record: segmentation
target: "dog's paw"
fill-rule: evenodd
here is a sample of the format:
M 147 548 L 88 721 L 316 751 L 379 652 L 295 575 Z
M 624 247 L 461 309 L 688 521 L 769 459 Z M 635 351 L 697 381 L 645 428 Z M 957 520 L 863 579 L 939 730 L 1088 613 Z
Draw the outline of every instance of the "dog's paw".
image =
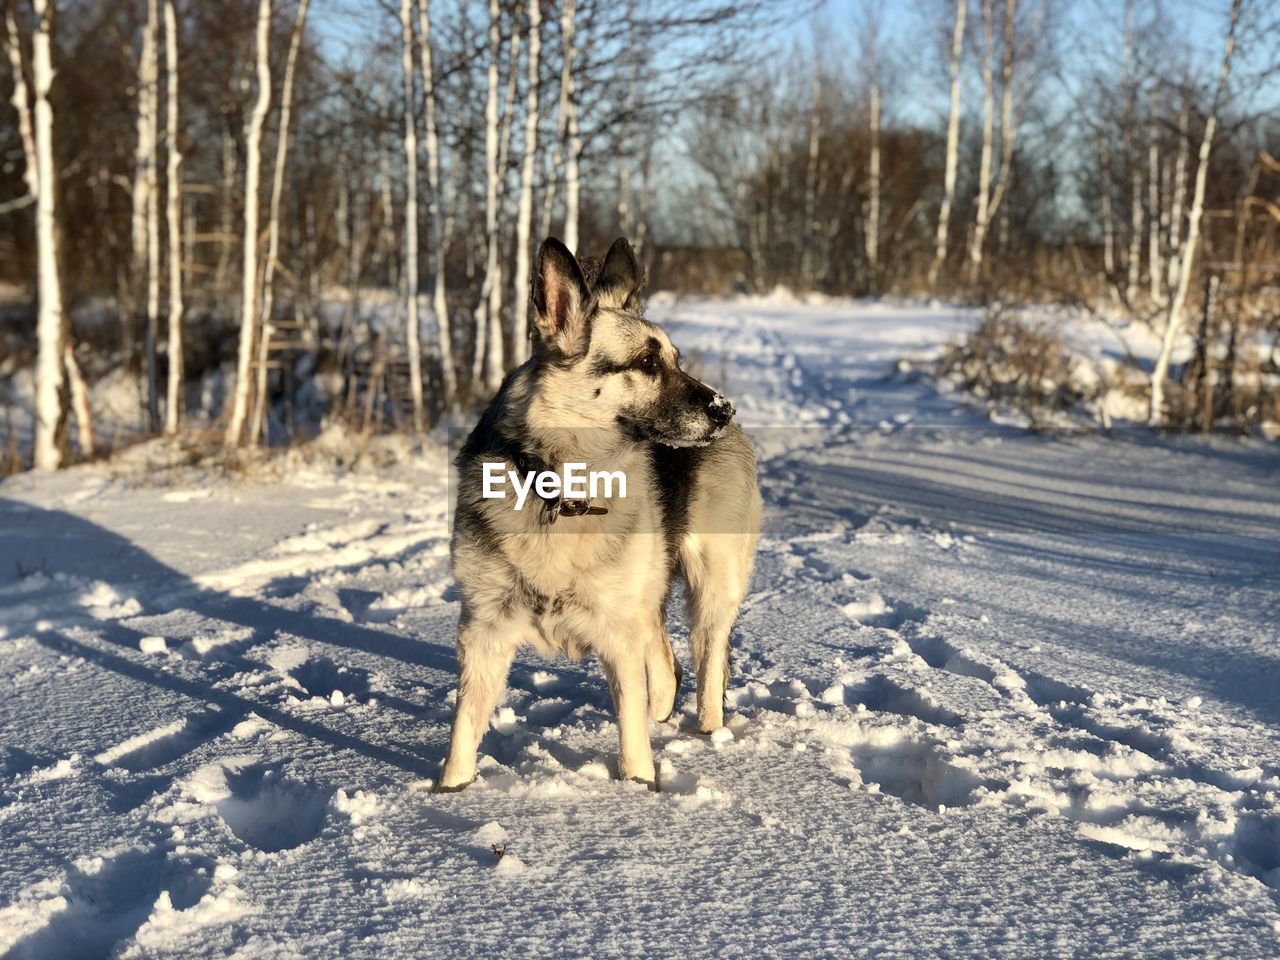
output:
M 661 792 L 660 784 L 656 776 L 652 780 L 639 777 L 632 777 L 626 778 L 631 782 L 643 784 L 648 788 L 650 792 L 657 793 Z
M 437 794 L 456 793 L 461 792 L 474 783 L 474 779 L 458 784 L 447 784 L 441 781 L 436 782 L 430 791 Z

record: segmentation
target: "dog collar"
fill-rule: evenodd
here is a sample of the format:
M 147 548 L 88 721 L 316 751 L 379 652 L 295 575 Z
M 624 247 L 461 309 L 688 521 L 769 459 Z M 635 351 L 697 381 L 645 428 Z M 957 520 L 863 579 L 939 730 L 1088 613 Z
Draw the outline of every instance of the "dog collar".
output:
M 608 513 L 607 507 L 592 505 L 589 500 L 557 498 L 553 501 L 545 501 L 547 513 L 547 524 L 553 524 L 560 515 L 574 517 L 586 515 L 603 515 Z
M 560 516 L 572 517 L 605 515 L 609 512 L 606 507 L 591 504 L 590 500 L 580 499 L 568 499 L 558 496 L 551 498 L 542 497 L 534 490 L 534 495 L 539 497 L 543 504 L 543 519 L 549 525 L 553 525 Z M 540 472 L 547 469 L 546 464 L 535 455 L 511 445 L 508 449 L 496 451 L 507 459 L 513 461 L 522 478 L 532 471 Z

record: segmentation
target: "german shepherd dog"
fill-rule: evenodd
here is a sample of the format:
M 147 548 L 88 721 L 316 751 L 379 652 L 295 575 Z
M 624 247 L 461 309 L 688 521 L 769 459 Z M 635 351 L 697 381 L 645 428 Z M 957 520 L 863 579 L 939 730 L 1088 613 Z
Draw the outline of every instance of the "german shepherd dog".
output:
M 731 419 L 735 410 L 726 398 L 681 370 L 679 352 L 661 329 L 641 316 L 642 272 L 626 239 L 616 240 L 602 263 L 584 260 L 593 282 L 563 243 L 549 237 L 539 251 L 531 287 L 535 333 L 532 358 L 508 376 L 460 452 L 452 560 L 462 604 L 458 640 L 459 679 L 450 749 L 437 787 L 442 790 L 460 790 L 475 778 L 478 748 L 518 648 L 530 645 L 550 656 L 596 654 L 610 686 L 618 722 L 621 776 L 658 788 L 647 722 L 671 717 L 683 673 L 666 634 L 666 606 L 675 579 L 682 574 L 687 586 L 699 729 L 708 733 L 722 726 L 728 670 L 729 634 L 748 586 L 762 513 L 753 445 Z M 541 488 L 517 511 L 512 500 L 483 496 L 486 462 L 509 472 L 514 486 L 522 477 L 571 463 L 625 474 L 626 496 L 613 489 L 599 499 L 569 499 Z

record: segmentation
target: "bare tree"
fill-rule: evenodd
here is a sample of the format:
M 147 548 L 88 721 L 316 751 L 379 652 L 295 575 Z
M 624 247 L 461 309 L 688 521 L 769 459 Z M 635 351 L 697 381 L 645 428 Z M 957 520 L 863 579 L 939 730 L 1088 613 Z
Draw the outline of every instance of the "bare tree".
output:
M 1148 257 L 1150 294 L 1153 304 L 1162 305 L 1165 301 L 1162 284 L 1164 271 L 1162 262 L 1161 203 L 1161 174 L 1156 97 L 1152 96 L 1149 101 L 1148 144 L 1148 172 L 1147 176 L 1148 198 Z
M 232 408 L 225 435 L 226 444 L 239 444 L 243 435 L 252 383 L 251 365 L 256 337 L 258 274 L 257 264 L 261 146 L 262 131 L 270 105 L 271 77 L 269 58 L 271 15 L 271 0 L 259 0 L 256 31 L 256 50 L 257 95 L 250 121 L 246 149 L 245 197 L 244 201 L 241 324 Z
M 55 0 L 33 0 L 36 23 L 32 49 L 34 104 L 33 139 L 37 164 L 37 196 L 36 227 L 39 307 L 37 321 L 38 350 L 36 372 L 34 464 L 37 469 L 52 470 L 61 466 L 63 453 L 59 438 L 65 419 L 63 392 L 65 329 L 57 242 L 58 216 L 56 177 L 53 149 L 54 115 L 49 96 L 54 76 L 52 53 L 54 26 L 56 15 Z
M 24 157 L 24 180 L 30 201 L 34 202 L 38 196 L 37 177 L 37 158 L 29 98 L 23 61 L 22 46 L 14 9 L 15 0 L 6 0 L 4 11 L 6 31 L 6 44 L 13 77 L 13 89 L 11 102 L 18 116 L 18 130 Z
M 145 278 L 145 304 L 146 402 L 149 426 L 153 431 L 160 428 L 156 362 L 156 343 L 159 303 L 158 116 L 158 9 L 156 0 L 148 0 L 139 60 L 137 96 L 137 135 L 133 192 L 133 245 L 135 286 Z
M 936 288 L 939 273 L 947 257 L 949 223 L 955 196 L 958 158 L 961 100 L 961 62 L 967 6 L 968 0 L 955 0 L 954 25 L 949 65 L 950 79 L 950 107 L 948 123 L 943 197 L 938 217 L 934 257 L 930 266 L 928 280 L 930 288 Z
M 1132 307 L 1136 302 L 1141 278 L 1141 260 L 1143 215 L 1142 164 L 1138 161 L 1137 104 L 1139 82 L 1134 61 L 1135 0 L 1126 0 L 1124 16 L 1123 63 L 1123 79 L 1127 92 L 1124 122 L 1124 153 L 1130 176 L 1130 226 L 1127 265 L 1126 303 Z
M 404 264 L 405 268 L 406 322 L 406 341 L 410 372 L 410 391 L 412 403 L 413 429 L 417 434 L 425 431 L 425 414 L 422 382 L 418 296 L 419 292 L 418 257 L 418 205 L 417 201 L 418 157 L 416 113 L 414 107 L 414 56 L 415 40 L 412 13 L 412 0 L 401 0 L 400 15 L 403 42 L 402 53 L 402 75 L 404 90 L 404 132 L 403 143 L 405 158 L 406 182 Z
M 1010 177 L 1017 132 L 1014 107 L 1014 74 L 1017 51 L 1017 0 L 1004 0 L 1004 16 L 1002 42 L 1000 126 L 1001 148 L 1000 162 L 993 184 L 994 124 L 994 13 L 991 0 L 983 0 L 983 135 L 976 220 L 970 247 L 971 280 L 976 282 L 981 272 L 984 256 L 984 247 L 991 223 L 1000 209 Z
M 476 345 L 472 376 L 473 382 L 488 389 L 496 374 L 492 371 L 493 355 L 501 357 L 501 345 L 491 343 L 496 329 L 500 341 L 500 329 L 492 316 L 494 295 L 492 288 L 500 285 L 497 275 L 499 267 L 498 248 L 499 134 L 499 108 L 500 8 L 497 0 L 489 0 L 487 91 L 485 115 L 485 229 L 487 256 L 485 280 L 476 314 Z
M 256 445 L 264 431 L 268 401 L 267 384 L 269 350 L 274 329 L 274 280 L 279 254 L 280 218 L 290 137 L 293 93 L 297 63 L 310 0 L 299 0 L 291 33 L 282 84 L 279 122 L 268 215 L 268 237 L 266 257 L 263 266 L 263 281 L 258 329 L 258 358 L 255 381 L 253 412 L 250 422 L 249 442 Z
M 451 405 L 457 403 L 457 386 L 446 282 L 446 241 L 443 228 L 444 202 L 440 162 L 440 143 L 436 119 L 437 102 L 431 38 L 430 0 L 419 0 L 419 27 L 418 40 L 421 52 L 423 80 L 428 186 L 431 194 L 429 204 L 430 242 L 433 257 L 434 279 L 433 309 L 436 317 L 446 404 Z
M 576 44 L 576 11 L 575 0 L 562 0 L 560 24 L 562 52 L 561 99 L 565 179 L 565 219 L 563 240 L 568 249 L 576 254 L 579 242 L 580 198 L 580 165 L 582 143 L 579 126 L 575 72 Z
M 538 152 L 538 129 L 540 117 L 541 0 L 529 0 L 529 42 L 526 117 L 517 224 L 514 311 L 513 366 L 523 363 L 528 358 L 528 317 L 534 175 Z
M 179 110 L 178 29 L 173 0 L 165 0 L 164 9 L 167 98 L 166 122 L 167 126 L 167 219 L 169 277 L 168 338 L 167 342 L 168 368 L 165 414 L 165 434 L 177 433 L 181 411 L 181 397 L 184 374 L 182 329 L 184 308 L 182 263 L 182 155 L 179 140 Z
M 511 131 L 512 110 L 521 42 L 518 22 L 512 25 L 506 90 L 499 103 L 501 39 L 501 10 L 497 0 L 490 0 L 489 59 L 486 110 L 486 230 L 487 262 L 478 317 L 483 316 L 485 325 L 483 355 L 478 358 L 475 375 L 487 393 L 498 389 L 505 371 L 502 319 L 505 289 L 503 279 L 499 222 L 504 199 L 504 186 Z
M 1190 145 L 1189 116 L 1190 108 L 1185 100 L 1179 112 L 1177 132 L 1178 146 L 1173 175 L 1173 183 L 1169 224 L 1169 255 L 1166 288 L 1175 291 L 1179 278 L 1178 273 L 1181 260 L 1179 255 L 1182 241 L 1183 219 L 1189 163 Z
M 867 198 L 863 227 L 865 252 L 871 289 L 878 290 L 882 182 L 881 131 L 881 94 L 880 38 L 881 24 L 879 10 L 869 10 L 863 29 L 863 58 L 868 78 L 868 159 Z
M 1243 0 L 1233 0 L 1220 70 L 1200 146 L 1196 176 L 1188 222 L 1186 241 L 1182 251 L 1182 262 L 1179 268 L 1178 284 L 1171 302 L 1161 347 L 1151 378 L 1149 421 L 1153 426 L 1164 422 L 1164 389 L 1173 348 L 1183 325 L 1192 269 L 1199 244 L 1212 145 L 1217 126 L 1218 116 L 1225 94 L 1236 43 L 1236 34 L 1242 12 Z
M 799 269 L 799 280 L 806 289 L 814 287 L 813 260 L 817 234 L 816 219 L 822 122 L 822 101 L 823 95 L 821 58 L 815 49 L 811 89 L 803 204 L 803 223 L 801 229 L 801 253 Z M 818 30 L 814 27 L 815 48 L 817 44 Z

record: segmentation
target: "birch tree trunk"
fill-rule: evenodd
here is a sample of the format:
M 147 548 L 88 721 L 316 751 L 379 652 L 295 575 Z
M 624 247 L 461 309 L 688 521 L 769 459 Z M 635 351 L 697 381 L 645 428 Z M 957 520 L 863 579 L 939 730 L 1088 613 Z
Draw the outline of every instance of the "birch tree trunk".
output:
M 22 48 L 12 0 L 6 0 L 4 12 L 7 41 L 6 45 L 13 77 L 13 89 L 11 102 L 18 115 L 18 129 L 24 157 L 24 182 L 31 200 L 35 201 L 38 197 L 37 160 L 29 98 L 23 62 Z
M 877 67 L 873 67 L 877 72 L 873 75 L 869 104 L 870 144 L 868 202 L 864 232 L 866 253 L 873 291 L 878 291 L 879 266 L 878 261 L 881 193 L 880 103 L 881 90 Z
M 253 409 L 249 433 L 249 444 L 255 444 L 262 438 L 266 419 L 268 356 L 273 329 L 274 307 L 274 275 L 278 261 L 280 228 L 279 223 L 290 137 L 292 97 L 297 62 L 310 0 L 299 0 L 291 35 L 282 82 L 280 113 L 268 216 L 268 246 L 264 263 L 258 341 L 258 361 L 256 370 Z
M 182 325 L 184 308 L 182 266 L 182 155 L 179 142 L 178 28 L 173 0 L 165 0 L 164 8 L 166 72 L 167 76 L 167 215 L 169 283 L 168 332 L 168 375 L 165 414 L 165 434 L 176 434 L 179 426 L 183 377 L 183 346 Z
M 1134 0 L 1126 0 L 1124 17 L 1123 72 L 1128 93 L 1124 125 L 1124 150 L 1130 176 L 1130 229 L 1127 262 L 1127 281 L 1125 295 L 1126 302 L 1131 308 L 1136 301 L 1141 277 L 1141 258 L 1143 217 L 1142 200 L 1142 166 L 1138 159 L 1136 126 L 1137 122 L 1137 81 L 1133 75 Z
M 490 75 L 489 100 L 486 111 L 486 168 L 489 173 L 486 209 L 487 243 L 487 259 L 485 283 L 482 295 L 487 298 L 483 385 L 487 392 L 496 392 L 504 374 L 504 339 L 502 325 L 504 293 L 498 224 L 504 193 L 504 185 L 511 131 L 511 106 L 514 96 L 521 40 L 518 24 L 513 24 L 506 91 L 500 107 L 497 98 L 499 74 L 500 38 L 500 8 L 497 0 L 490 0 Z M 496 142 L 491 151 L 490 132 Z
M 473 382 L 487 390 L 490 378 L 485 377 L 486 362 L 493 349 L 488 342 L 491 331 L 490 316 L 492 309 L 492 289 L 497 268 L 498 168 L 498 122 L 500 28 L 498 0 L 489 0 L 489 59 L 487 75 L 485 154 L 486 188 L 485 214 L 486 232 L 486 274 L 476 314 L 476 344 L 472 375 Z
M 214 287 L 220 300 L 228 293 L 228 280 L 234 243 L 234 188 L 237 171 L 237 161 L 234 138 L 229 117 L 224 110 L 221 140 L 221 155 L 220 164 L 221 182 L 219 194 L 219 251 L 215 270 Z
M 579 130 L 576 95 L 576 78 L 574 74 L 576 21 L 575 0 L 563 0 L 560 20 L 563 61 L 561 82 L 563 91 L 562 98 L 565 114 L 565 219 L 563 240 L 567 248 L 576 255 L 579 241 L 580 197 L 580 179 L 579 168 L 582 146 Z
M 975 283 L 981 270 L 982 254 L 988 222 L 994 146 L 995 120 L 994 89 L 994 13 L 991 0 L 982 0 L 981 6 L 982 26 L 982 78 L 983 88 L 982 111 L 983 116 L 982 139 L 975 227 L 971 237 L 969 256 L 970 262 L 970 281 Z
M 64 366 L 69 388 L 68 392 L 71 409 L 77 426 L 77 442 L 81 455 L 88 457 L 93 455 L 96 444 L 89 399 L 88 387 L 75 357 L 74 344 L 68 339 L 64 337 Z
M 1130 216 L 1130 240 L 1128 252 L 1128 271 L 1126 291 L 1127 302 L 1131 305 L 1135 303 L 1141 280 L 1141 258 L 1144 216 L 1142 195 L 1143 191 L 1143 177 L 1141 164 L 1136 161 L 1136 150 L 1130 150 L 1131 179 L 1130 190 L 1131 209 Z
M 1179 282 L 1180 252 L 1182 241 L 1182 224 L 1186 194 L 1190 144 L 1189 121 L 1189 105 L 1185 100 L 1179 113 L 1178 128 L 1178 148 L 1174 170 L 1169 229 L 1169 250 L 1168 275 L 1166 285 L 1169 290 L 1175 290 Z
M 803 289 L 812 289 L 814 285 L 813 257 L 816 240 L 816 216 L 821 117 L 822 82 L 821 68 L 816 62 L 812 85 L 806 164 L 805 170 L 801 256 L 799 266 L 799 280 Z
M 1012 175 L 1012 164 L 1018 129 L 1014 106 L 1014 73 L 1017 51 L 1016 19 L 1017 11 L 1017 0 L 1005 0 L 1001 78 L 1000 132 L 1001 146 L 1000 162 L 993 179 L 989 172 L 990 196 L 976 225 L 971 253 L 975 281 L 985 259 L 984 247 L 990 228 L 1000 209 Z M 984 128 L 984 153 L 987 152 L 986 144 L 988 133 Z M 984 112 L 988 106 L 988 94 L 984 98 Z M 987 73 L 991 68 L 991 59 L 987 60 Z
M 404 90 L 404 136 L 403 141 L 406 169 L 405 231 L 404 257 L 406 306 L 406 343 L 410 372 L 410 388 L 414 432 L 421 434 L 425 428 L 425 417 L 421 370 L 420 333 L 418 305 L 418 252 L 417 157 L 418 153 L 414 89 L 414 27 L 412 17 L 412 0 L 401 0 L 400 17 L 402 32 L 402 78 Z
M 955 194 L 960 126 L 960 71 L 967 6 L 967 0 L 956 0 L 952 45 L 950 59 L 950 106 L 948 126 L 943 196 L 938 219 L 934 257 L 929 269 L 928 282 L 931 288 L 936 287 L 939 273 L 947 257 L 949 222 Z
M 34 125 L 33 137 L 37 166 L 35 181 L 38 185 L 36 219 L 38 306 L 37 328 L 38 346 L 35 399 L 34 467 L 39 470 L 54 470 L 61 465 L 63 452 L 58 438 L 65 420 L 64 397 L 64 355 L 65 333 L 57 243 L 56 173 L 53 152 L 54 117 L 49 95 L 54 76 L 52 60 L 52 37 L 56 15 L 55 0 L 33 0 L 36 22 L 33 44 Z
M 386 135 L 378 135 L 379 163 L 379 207 L 381 220 L 378 238 L 379 263 L 387 273 L 388 284 L 398 290 L 400 286 L 400 261 L 395 252 L 395 233 L 393 183 L 390 152 Z M 379 85 L 379 97 L 380 115 L 385 114 L 390 117 L 385 85 Z
M 243 434 L 252 382 L 250 378 L 256 327 L 258 228 L 262 130 L 270 104 L 271 86 L 269 55 L 271 17 L 271 0 L 259 0 L 256 31 L 257 98 L 251 115 L 246 150 L 245 198 L 244 204 L 241 325 L 232 408 L 225 434 L 225 442 L 230 445 L 240 443 Z
M 432 250 L 434 273 L 433 307 L 436 318 L 446 405 L 452 407 L 457 403 L 457 382 L 446 283 L 446 243 L 443 224 L 444 201 L 440 159 L 440 145 L 436 116 L 437 107 L 430 22 L 430 0 L 419 0 L 419 42 L 421 53 L 424 95 L 428 186 L 431 194 L 429 204 L 430 243 Z
M 557 115 L 557 130 L 554 151 L 550 161 L 546 187 L 544 191 L 538 233 L 540 238 L 550 235 L 558 182 L 564 174 L 565 160 L 567 150 L 569 99 L 573 80 L 571 68 L 572 59 L 568 42 L 572 37 L 572 22 L 568 25 L 569 35 L 566 39 L 564 15 L 567 9 L 571 14 L 573 0 L 565 0 L 561 13 L 561 65 Z
M 1222 102 L 1229 76 L 1243 0 L 1233 0 L 1222 62 L 1210 111 L 1206 123 L 1199 151 L 1198 164 L 1191 206 L 1188 219 L 1188 230 L 1179 271 L 1178 284 L 1171 303 L 1161 348 L 1151 379 L 1149 423 L 1157 426 L 1164 422 L 1164 389 L 1173 348 L 1182 327 L 1194 259 L 1198 249 L 1212 145 L 1217 125 L 1217 114 Z
M 517 245 L 513 307 L 514 311 L 513 365 L 517 366 L 523 363 L 529 356 L 528 320 L 532 217 L 533 213 L 533 183 L 537 153 L 540 104 L 541 0 L 529 0 L 529 38 L 526 119 L 517 225 Z
M 1155 97 L 1151 97 L 1148 131 L 1148 256 L 1150 295 L 1154 304 L 1162 305 L 1166 302 L 1162 285 L 1164 269 L 1162 261 L 1161 244 L 1160 160 Z
M 156 343 L 159 303 L 158 123 L 158 9 L 156 0 L 148 0 L 139 61 L 137 100 L 137 137 L 132 208 L 134 283 L 137 291 L 145 276 L 145 349 L 146 403 L 149 429 L 156 431 L 160 428 L 156 363 Z
M 1014 75 L 1017 52 L 1017 34 L 1016 30 L 1017 0 L 1006 0 L 1001 78 L 1002 88 L 1002 98 L 1000 115 L 1001 157 L 987 214 L 987 230 L 998 213 L 1012 177 L 1013 158 L 1019 126 L 1014 107 Z
M 1115 224 L 1112 195 L 1111 157 L 1105 133 L 1099 133 L 1099 162 L 1101 177 L 1101 198 L 1104 245 L 1103 249 L 1104 267 L 1108 287 L 1112 287 L 1114 280 L 1116 267 L 1115 256 Z

